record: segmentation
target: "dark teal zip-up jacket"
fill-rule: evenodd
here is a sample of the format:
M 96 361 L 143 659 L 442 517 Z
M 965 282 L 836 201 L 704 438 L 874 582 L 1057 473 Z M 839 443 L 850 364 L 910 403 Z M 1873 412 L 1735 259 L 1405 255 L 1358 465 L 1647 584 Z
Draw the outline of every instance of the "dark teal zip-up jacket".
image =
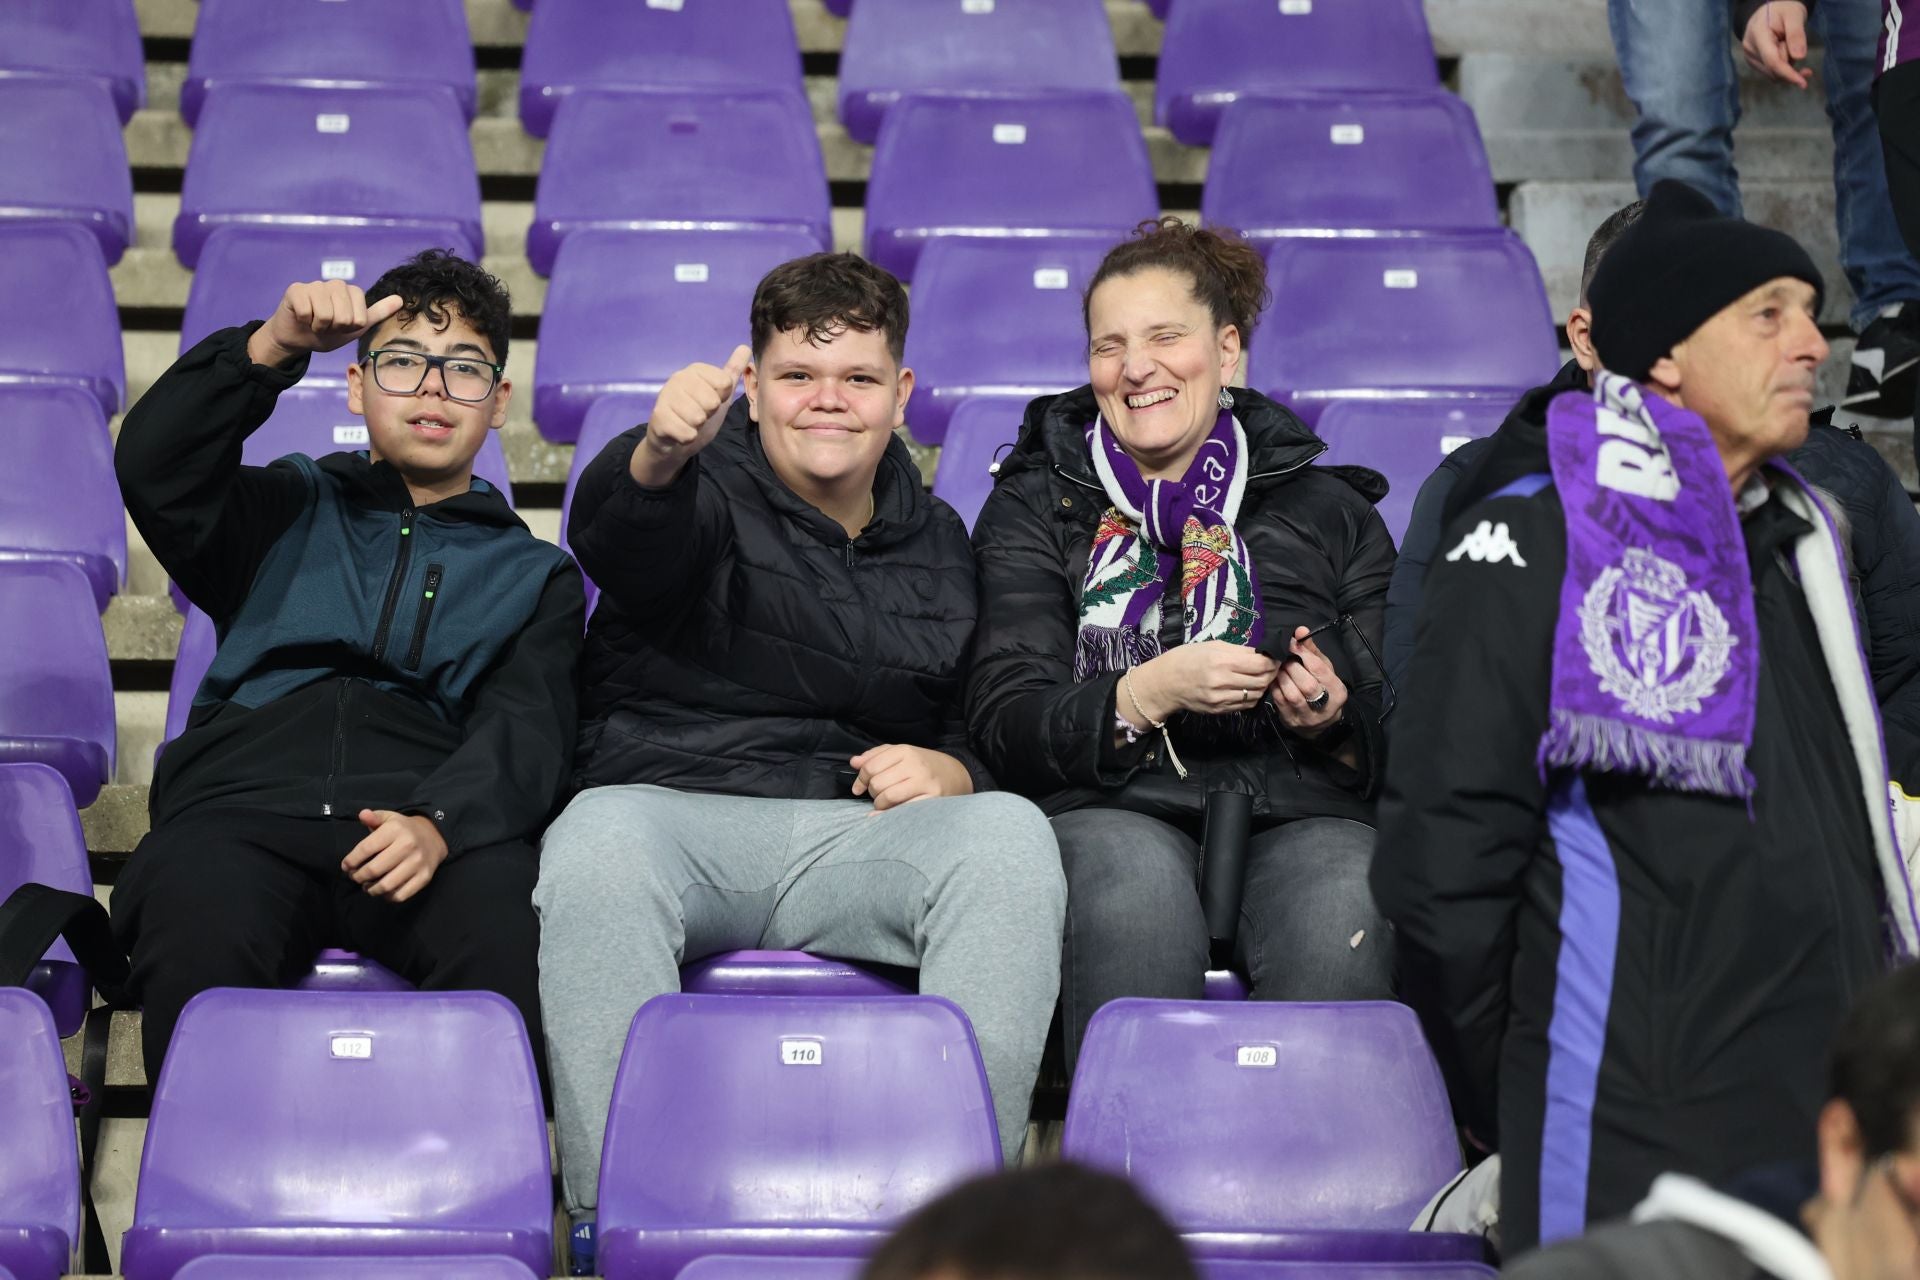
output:
M 242 808 L 285 815 L 352 819 L 362 807 L 425 814 L 435 821 L 452 852 L 534 837 L 561 800 L 577 726 L 573 673 L 583 628 L 584 600 L 578 569 L 560 549 L 534 538 L 496 489 L 476 477 L 469 492 L 415 509 L 401 474 L 364 454 L 292 455 L 264 468 L 241 466 L 242 443 L 270 416 L 277 396 L 305 371 L 254 365 L 245 352 L 251 326 L 214 333 L 181 357 L 128 413 L 117 444 L 116 465 L 128 511 L 162 565 L 215 623 L 220 649 L 193 703 L 189 727 L 161 756 L 149 801 L 155 826 L 195 809 Z

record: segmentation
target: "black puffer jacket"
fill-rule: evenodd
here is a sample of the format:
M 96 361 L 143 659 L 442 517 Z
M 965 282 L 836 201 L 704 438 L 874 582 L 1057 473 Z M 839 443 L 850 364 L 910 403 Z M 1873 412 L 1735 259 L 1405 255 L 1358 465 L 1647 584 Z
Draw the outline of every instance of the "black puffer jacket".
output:
M 1356 725 L 1361 768 L 1358 775 L 1283 731 L 1269 703 L 1254 715 L 1227 718 L 1181 715 L 1171 725 L 1176 750 L 1190 773 L 1183 781 L 1165 759 L 1157 733 L 1125 749 L 1112 746 L 1119 672 L 1078 683 L 1072 679 L 1080 601 L 1092 539 L 1108 502 L 1094 474 L 1084 432 L 1097 411 L 1090 387 L 1035 400 L 976 525 L 974 539 L 981 577 L 981 617 L 969 681 L 968 720 L 974 743 L 1003 787 L 1035 798 L 1051 813 L 1109 804 L 1176 819 L 1198 817 L 1210 790 L 1252 793 L 1256 820 L 1272 823 L 1310 816 L 1341 816 L 1369 822 L 1382 759 L 1380 670 L 1345 626 L 1316 638 L 1352 692 L 1348 718 Z M 1394 551 L 1390 536 L 1372 504 L 1387 491 L 1383 477 L 1363 468 L 1311 466 L 1326 446 L 1288 410 L 1254 391 L 1234 389 L 1236 413 L 1247 433 L 1252 456 L 1249 480 L 1236 527 L 1249 546 L 1261 585 L 1267 652 L 1282 653 L 1295 628 L 1350 614 L 1376 653 Z
M 951 508 L 927 495 L 903 443 L 891 441 L 875 479 L 875 520 L 856 538 L 788 489 L 772 471 L 742 397 L 711 444 L 667 487 L 651 491 L 634 483 L 628 466 L 644 425 L 616 437 L 583 473 L 571 511 L 568 542 L 602 594 L 589 627 L 581 666 L 582 726 L 576 771 L 579 786 L 650 783 L 695 791 L 778 798 L 837 798 L 851 794 L 850 758 L 878 744 L 903 743 L 946 751 L 967 765 L 979 790 L 991 783 L 966 746 L 958 711 L 966 650 L 976 619 L 976 577 L 964 525 Z

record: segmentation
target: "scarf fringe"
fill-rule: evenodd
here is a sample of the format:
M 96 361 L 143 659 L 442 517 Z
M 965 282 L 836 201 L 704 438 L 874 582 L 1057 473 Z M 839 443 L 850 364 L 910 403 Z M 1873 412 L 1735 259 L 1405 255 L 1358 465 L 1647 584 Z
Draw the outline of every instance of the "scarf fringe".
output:
M 1157 636 L 1132 628 L 1117 628 L 1084 626 L 1078 634 L 1075 657 L 1074 678 L 1078 683 L 1103 673 L 1129 670 L 1160 655 L 1161 649 Z
M 1746 747 L 1743 743 L 1693 738 L 1649 730 L 1606 717 L 1555 709 L 1539 750 L 1540 768 L 1571 768 L 1643 775 L 1658 786 L 1751 801 L 1756 783 L 1745 763 Z

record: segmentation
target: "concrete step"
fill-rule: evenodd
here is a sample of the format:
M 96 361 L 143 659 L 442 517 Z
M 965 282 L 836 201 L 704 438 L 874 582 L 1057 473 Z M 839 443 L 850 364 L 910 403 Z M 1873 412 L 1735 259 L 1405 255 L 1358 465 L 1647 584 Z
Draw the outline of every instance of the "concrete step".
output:
M 1630 130 L 1638 115 L 1627 95 L 1610 48 L 1599 57 L 1525 56 L 1510 53 L 1474 52 L 1460 58 L 1459 94 L 1474 108 L 1483 132 Z M 1741 127 L 1764 129 L 1827 129 L 1824 90 L 1819 83 L 1819 59 L 1815 59 L 1815 84 L 1804 92 L 1751 73 L 1740 61 Z
M 1525 182 L 1515 189 L 1508 206 L 1511 224 L 1533 250 L 1547 284 L 1550 301 L 1557 315 L 1564 315 L 1576 302 L 1585 246 L 1595 227 L 1615 210 L 1637 198 L 1632 181 L 1605 182 Z M 1854 297 L 1840 268 L 1832 184 L 1828 179 L 1743 183 L 1745 214 L 1753 221 L 1785 230 L 1795 236 L 1811 253 L 1825 278 L 1827 289 L 1822 321 L 1844 325 Z

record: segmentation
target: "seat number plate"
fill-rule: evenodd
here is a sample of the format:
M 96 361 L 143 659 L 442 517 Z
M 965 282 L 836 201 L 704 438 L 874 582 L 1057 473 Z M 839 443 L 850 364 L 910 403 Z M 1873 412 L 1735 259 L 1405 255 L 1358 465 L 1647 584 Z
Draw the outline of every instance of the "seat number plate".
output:
M 1236 1051 L 1236 1065 L 1243 1068 L 1277 1068 L 1278 1056 L 1277 1049 L 1271 1045 L 1240 1045 Z
M 783 1039 L 780 1043 L 782 1065 L 787 1066 L 818 1066 L 823 1064 L 823 1044 L 819 1039 Z

